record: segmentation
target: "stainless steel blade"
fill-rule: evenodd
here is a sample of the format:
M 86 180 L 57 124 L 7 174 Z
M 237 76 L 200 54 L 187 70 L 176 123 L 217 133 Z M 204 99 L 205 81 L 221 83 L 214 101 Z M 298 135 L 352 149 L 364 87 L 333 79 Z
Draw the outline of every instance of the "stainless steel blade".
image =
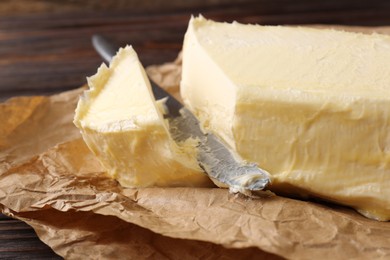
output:
M 165 116 L 169 121 L 171 137 L 177 142 L 183 141 L 189 138 L 194 138 L 199 140 L 198 151 L 198 163 L 212 179 L 230 188 L 234 191 L 242 192 L 263 190 L 270 182 L 270 176 L 266 171 L 259 168 L 256 164 L 248 163 L 243 160 L 227 145 L 215 135 L 211 133 L 203 133 L 198 120 L 193 114 L 171 95 L 158 86 L 150 79 L 155 99 L 167 98 L 166 105 L 169 113 Z M 94 35 L 92 39 L 93 46 L 105 61 L 109 63 L 117 51 L 113 44 L 103 37 L 99 35 Z

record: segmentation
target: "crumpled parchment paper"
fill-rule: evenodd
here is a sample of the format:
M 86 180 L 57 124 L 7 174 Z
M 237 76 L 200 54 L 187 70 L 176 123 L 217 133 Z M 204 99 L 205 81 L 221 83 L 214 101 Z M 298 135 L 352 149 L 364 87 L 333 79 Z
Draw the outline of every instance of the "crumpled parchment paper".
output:
M 153 188 L 131 189 L 122 188 L 116 181 L 106 177 L 102 167 L 83 142 L 78 130 L 72 122 L 77 100 L 83 88 L 48 97 L 17 97 L 0 104 L 0 203 L 0 208 L 5 214 L 23 220 L 34 228 L 41 240 L 50 246 L 58 254 L 67 259 L 143 259 L 147 258 L 170 259 L 277 259 L 281 258 L 300 259 L 357 259 L 390 258 L 390 223 L 370 220 L 345 207 L 291 199 L 272 195 L 253 198 L 230 194 L 227 189 L 211 188 Z M 177 95 L 180 69 L 180 57 L 176 62 L 148 68 L 148 75 L 170 92 Z M 390 32 L 390 28 L 380 28 L 380 32 Z

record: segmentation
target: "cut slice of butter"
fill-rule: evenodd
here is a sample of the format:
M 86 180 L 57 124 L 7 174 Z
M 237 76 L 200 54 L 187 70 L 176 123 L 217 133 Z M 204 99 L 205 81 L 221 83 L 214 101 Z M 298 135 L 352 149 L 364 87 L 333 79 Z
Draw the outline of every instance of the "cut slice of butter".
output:
M 135 51 L 129 45 L 127 47 L 119 51 L 112 61 L 109 68 L 104 64 L 99 68 L 97 74 L 88 79 L 89 88 L 80 99 L 75 113 L 74 123 L 81 131 L 84 140 L 90 149 L 98 158 L 107 171 L 109 175 L 118 180 L 121 185 L 127 187 L 170 186 L 210 186 L 210 181 L 197 164 L 196 157 L 195 141 L 190 139 L 179 145 L 172 140 L 168 131 L 168 124 L 163 118 L 163 101 L 155 102 L 148 79 Z
M 370 35 L 331 30 L 274 26 L 245 25 L 237 23 L 219 23 L 199 17 L 191 19 L 184 41 L 181 92 L 186 105 L 200 118 L 204 128 L 220 136 L 244 158 L 257 163 L 274 176 L 271 190 L 288 195 L 313 196 L 353 207 L 368 217 L 384 220 L 390 220 L 390 36 L 376 34 Z

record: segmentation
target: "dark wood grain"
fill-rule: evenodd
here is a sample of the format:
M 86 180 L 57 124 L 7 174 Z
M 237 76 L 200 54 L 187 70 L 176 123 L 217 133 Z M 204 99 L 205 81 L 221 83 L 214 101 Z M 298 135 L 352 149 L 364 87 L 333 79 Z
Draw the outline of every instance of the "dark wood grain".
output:
M 113 39 L 120 46 L 127 44 L 132 44 L 139 54 L 142 61 L 145 66 L 169 61 L 175 58 L 181 47 L 188 20 L 191 14 L 202 13 L 207 17 L 222 21 L 229 21 L 236 20 L 246 23 L 277 24 L 300 24 L 313 23 L 336 24 L 371 25 L 386 25 L 390 23 L 390 1 L 374 1 L 375 5 L 370 4 L 365 1 L 304 1 L 300 2 L 279 0 L 277 1 L 243 1 L 239 4 L 233 4 L 223 0 L 221 5 L 204 4 L 206 5 L 194 4 L 193 8 L 177 4 L 162 10 L 154 9 L 147 12 L 139 8 L 124 10 L 118 10 L 112 7 L 109 11 L 102 11 L 99 6 L 85 11 L 78 9 L 73 12 L 63 12 L 4 15 L 0 17 L 0 95 L 2 99 L 16 95 L 24 95 L 54 93 L 78 87 L 86 82 L 85 77 L 94 73 L 101 61 L 91 47 L 90 38 L 95 33 L 103 34 Z M 58 1 L 53 1 L 58 5 Z
M 0 259 L 62 259 L 54 253 L 51 249 L 40 241 L 37 237 L 33 229 L 29 226 L 23 222 L 9 218 L 4 215 L 0 214 Z
M 361 1 L 351 0 L 341 1 L 337 0 L 319 1 L 308 0 L 296 1 L 281 0 L 239 1 L 225 0 L 203 1 L 192 0 L 186 1 L 167 1 L 163 0 L 147 1 L 128 0 L 104 1 L 87 0 L 83 1 L 45 0 L 38 1 L 24 0 L 0 0 L 0 100 L 19 95 L 31 95 L 50 94 L 79 87 L 86 82 L 86 76 L 94 74 L 102 59 L 91 48 L 90 39 L 93 34 L 99 33 L 109 37 L 119 45 L 132 44 L 138 53 L 144 65 L 157 64 L 173 60 L 181 48 L 184 33 L 191 14 L 203 13 L 206 17 L 221 21 L 237 21 L 245 23 L 276 24 L 331 24 L 376 26 L 381 25 L 390 25 L 390 1 Z M 36 237 L 35 233 L 28 225 L 0 214 L 0 259 L 58 259 L 59 257 Z

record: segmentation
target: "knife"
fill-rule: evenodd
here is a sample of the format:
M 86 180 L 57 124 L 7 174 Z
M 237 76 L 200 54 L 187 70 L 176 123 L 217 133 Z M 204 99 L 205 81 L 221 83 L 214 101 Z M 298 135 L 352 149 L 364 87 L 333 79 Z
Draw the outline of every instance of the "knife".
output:
M 156 83 L 149 79 L 150 81 L 153 93 L 156 100 L 166 98 L 165 104 L 168 112 L 165 117 L 169 122 L 169 130 L 173 139 L 177 142 L 183 141 L 189 138 L 196 138 L 199 142 L 197 159 L 200 166 L 218 186 L 228 187 L 233 192 L 237 192 L 249 194 L 253 191 L 259 191 L 265 189 L 271 181 L 269 173 L 259 167 L 255 164 L 246 162 L 234 151 L 218 137 L 211 133 L 204 133 L 201 128 L 198 120 L 191 112 L 172 96 L 156 84 Z M 105 62 L 110 63 L 111 59 L 116 53 L 117 49 L 111 42 L 101 35 L 94 35 L 92 38 L 92 43 L 96 51 L 98 52 Z

